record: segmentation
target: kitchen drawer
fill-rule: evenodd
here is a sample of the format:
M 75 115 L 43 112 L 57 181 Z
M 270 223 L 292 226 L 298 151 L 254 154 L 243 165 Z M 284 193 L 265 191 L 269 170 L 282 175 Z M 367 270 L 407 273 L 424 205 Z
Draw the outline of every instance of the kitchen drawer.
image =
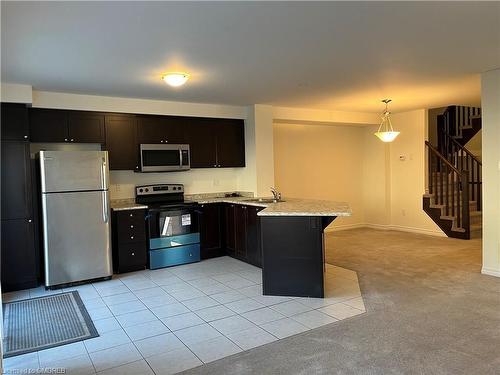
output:
M 139 242 L 135 243 L 120 244 L 113 252 L 114 271 L 120 273 L 141 270 L 146 268 L 147 260 L 147 250 L 145 242 Z
M 145 210 L 130 210 L 126 211 L 120 211 L 116 212 L 114 226 L 116 231 L 118 243 L 128 243 L 146 241 L 146 233 Z
M 146 210 L 142 209 L 132 209 L 134 210 L 129 210 L 115 211 L 116 215 L 117 223 L 118 226 L 129 227 L 132 225 L 135 227 L 141 227 L 145 228 L 145 220 Z
M 118 222 L 117 229 L 117 237 L 118 243 L 126 243 L 146 241 L 146 231 L 144 221 L 141 225 L 133 224 L 126 226 Z
M 150 269 L 155 269 L 172 266 L 188 263 L 200 261 L 200 244 L 192 244 L 191 245 L 177 246 L 177 247 L 152 250 L 149 251 L 150 257 Z

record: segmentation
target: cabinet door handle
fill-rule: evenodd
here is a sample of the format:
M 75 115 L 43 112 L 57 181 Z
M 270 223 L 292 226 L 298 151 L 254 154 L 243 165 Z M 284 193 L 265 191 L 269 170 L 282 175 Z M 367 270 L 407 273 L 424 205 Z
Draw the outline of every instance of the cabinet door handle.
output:
M 70 142 L 74 142 L 74 139 L 70 139 Z
M 128 215 L 131 217 L 133 217 L 133 214 L 131 213 Z
M 133 252 L 130 254 L 133 256 L 135 256 L 135 253 Z
M 162 140 L 159 142 L 163 143 L 165 141 Z
M 134 225 L 130 225 L 130 228 L 134 228 Z
M 134 236 L 130 236 L 130 239 L 134 239 Z
M 28 219 L 28 223 L 31 223 L 32 221 L 32 219 Z
M 28 135 L 24 135 L 24 139 L 28 139 Z
M 69 140 L 66 138 L 63 140 L 66 142 Z

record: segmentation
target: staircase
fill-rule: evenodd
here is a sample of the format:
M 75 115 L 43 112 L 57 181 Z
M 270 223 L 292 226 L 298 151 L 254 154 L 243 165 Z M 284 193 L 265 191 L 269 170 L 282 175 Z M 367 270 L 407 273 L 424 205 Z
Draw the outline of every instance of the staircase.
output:
M 427 187 L 428 193 L 423 196 L 423 209 L 444 232 L 450 237 L 464 239 L 468 239 L 481 236 L 482 224 L 482 201 L 481 197 L 482 181 L 482 162 L 464 146 L 481 128 L 480 108 L 456 106 L 449 106 L 442 115 L 438 116 L 438 143 L 437 147 L 425 141 L 428 154 L 428 182 Z

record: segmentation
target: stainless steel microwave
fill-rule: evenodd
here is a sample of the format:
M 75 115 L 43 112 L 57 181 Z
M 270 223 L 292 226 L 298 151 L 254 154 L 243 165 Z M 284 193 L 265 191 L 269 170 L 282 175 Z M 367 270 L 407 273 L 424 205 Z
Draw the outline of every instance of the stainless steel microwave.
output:
M 141 172 L 160 172 L 177 171 L 190 170 L 190 149 L 188 144 L 140 144 L 140 152 Z

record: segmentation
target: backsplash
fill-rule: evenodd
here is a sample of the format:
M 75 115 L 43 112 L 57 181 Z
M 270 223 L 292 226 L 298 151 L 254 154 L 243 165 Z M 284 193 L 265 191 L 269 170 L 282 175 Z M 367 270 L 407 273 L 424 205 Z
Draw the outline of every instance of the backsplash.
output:
M 223 168 L 219 169 L 194 169 L 189 171 L 164 173 L 136 173 L 132 171 L 110 171 L 110 199 L 126 199 L 135 197 L 135 186 L 139 185 L 169 183 L 177 183 L 184 184 L 186 195 L 214 193 L 218 194 L 222 192 L 235 192 L 241 190 L 248 190 L 240 187 L 240 177 L 244 168 Z

